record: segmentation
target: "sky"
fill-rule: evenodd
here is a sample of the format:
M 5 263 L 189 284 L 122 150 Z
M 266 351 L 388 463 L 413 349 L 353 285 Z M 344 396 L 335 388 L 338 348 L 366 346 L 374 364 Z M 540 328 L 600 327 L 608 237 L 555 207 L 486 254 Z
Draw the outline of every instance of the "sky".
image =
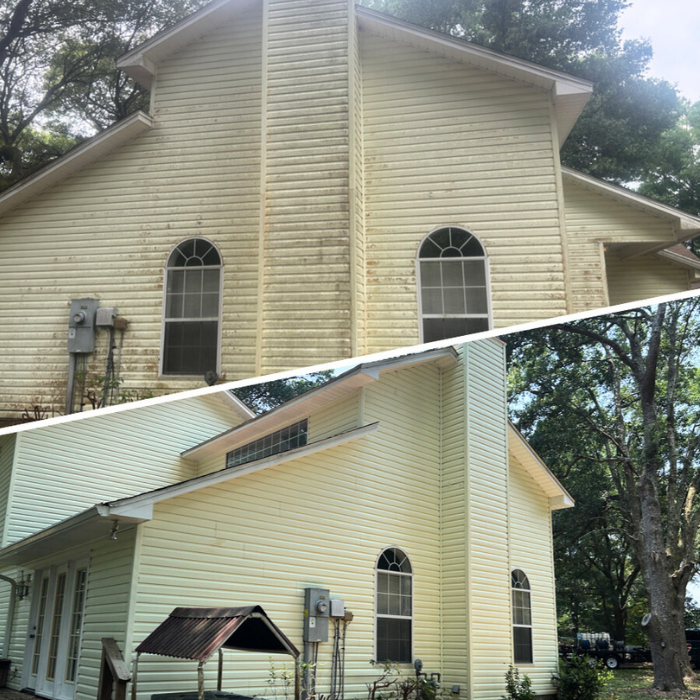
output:
M 700 0 L 631 0 L 630 6 L 621 14 L 619 25 L 623 32 L 622 39 L 650 38 L 654 54 L 647 77 L 663 78 L 676 85 L 682 95 L 693 102 L 700 100 Z

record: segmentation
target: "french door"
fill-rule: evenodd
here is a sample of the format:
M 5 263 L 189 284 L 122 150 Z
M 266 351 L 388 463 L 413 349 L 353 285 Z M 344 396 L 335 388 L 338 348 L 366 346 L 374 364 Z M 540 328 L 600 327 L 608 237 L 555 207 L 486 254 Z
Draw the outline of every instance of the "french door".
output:
M 56 700 L 74 700 L 87 581 L 87 562 L 71 562 L 37 571 L 35 577 L 29 637 L 25 655 L 25 673 L 28 666 L 27 684 L 38 695 Z

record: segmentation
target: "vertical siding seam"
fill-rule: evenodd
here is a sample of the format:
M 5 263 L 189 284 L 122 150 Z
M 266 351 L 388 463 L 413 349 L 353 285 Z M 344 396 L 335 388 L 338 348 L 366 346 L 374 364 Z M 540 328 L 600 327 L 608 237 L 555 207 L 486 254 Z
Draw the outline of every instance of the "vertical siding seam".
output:
M 605 245 L 602 241 L 598 241 L 598 251 L 600 259 L 601 273 L 601 283 L 604 299 L 604 305 L 609 307 L 610 303 L 608 284 L 607 268 L 605 252 Z
M 467 690 L 467 700 L 471 699 L 473 695 L 474 680 L 473 675 L 473 659 L 471 651 L 472 631 L 472 616 L 471 612 L 472 594 L 470 522 L 471 517 L 469 448 L 470 436 L 468 428 L 470 424 L 471 402 L 469 398 L 470 383 L 469 378 L 469 364 L 468 359 L 471 348 L 465 343 L 461 358 L 463 378 L 462 377 L 463 387 L 462 400 L 464 405 L 463 418 L 463 432 L 464 438 L 463 445 L 464 495 L 465 562 L 466 624 L 466 638 L 467 660 L 466 668 L 468 681 Z
M 438 458 L 439 462 L 438 477 L 438 533 L 439 541 L 438 554 L 439 558 L 438 567 L 439 590 L 438 594 L 439 606 L 439 665 L 440 673 L 444 676 L 444 619 L 443 615 L 444 603 L 443 563 L 444 559 L 443 554 L 444 539 L 443 530 L 444 525 L 443 520 L 443 500 L 444 458 L 443 438 L 444 434 L 444 413 L 443 370 L 438 367 L 438 427 L 439 431 L 438 440 Z
M 261 133 L 260 146 L 261 150 L 260 159 L 260 210 L 258 252 L 258 276 L 255 354 L 255 376 L 262 375 L 263 352 L 263 311 L 265 264 L 266 182 L 267 156 L 268 64 L 269 0 L 263 0 L 262 14 L 261 85 Z
M 348 170 L 349 242 L 350 307 L 350 335 L 351 357 L 358 356 L 358 307 L 357 292 L 357 247 L 356 187 L 355 179 L 356 175 L 355 130 L 356 119 L 355 106 L 356 94 L 355 85 L 356 63 L 355 56 L 357 49 L 355 34 L 357 30 L 354 4 L 354 0 L 347 0 L 348 24 L 348 71 L 347 75 L 348 83 L 348 157 L 349 161 Z
M 552 148 L 554 164 L 554 171 L 560 234 L 562 255 L 562 268 L 565 291 L 565 306 L 567 314 L 573 311 L 573 301 L 572 286 L 569 269 L 569 255 L 566 222 L 566 212 L 563 189 L 563 181 L 560 158 L 558 127 L 555 114 L 552 94 L 550 93 L 549 107 L 552 139 Z
M 9 528 L 14 499 L 13 497 L 16 479 L 16 474 L 19 467 L 19 462 L 20 446 L 23 433 L 16 433 L 14 445 L 14 452 L 12 460 L 10 478 L 8 486 L 8 493 L 6 505 L 5 521 L 3 527 L 1 545 L 3 549 L 7 545 Z

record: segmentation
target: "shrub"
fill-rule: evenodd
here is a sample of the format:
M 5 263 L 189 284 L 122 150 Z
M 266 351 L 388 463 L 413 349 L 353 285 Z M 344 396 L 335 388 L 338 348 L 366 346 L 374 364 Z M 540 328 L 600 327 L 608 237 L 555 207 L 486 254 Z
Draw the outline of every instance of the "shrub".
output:
M 591 657 L 579 656 L 574 655 L 569 661 L 561 661 L 559 672 L 552 677 L 553 684 L 557 689 L 557 700 L 598 700 L 607 684 L 612 678 L 612 671 L 600 669 Z
M 521 681 L 520 677 L 519 670 L 510 665 L 508 672 L 505 675 L 507 696 L 502 696 L 501 700 L 533 700 L 535 693 L 531 687 L 531 679 L 525 674 Z

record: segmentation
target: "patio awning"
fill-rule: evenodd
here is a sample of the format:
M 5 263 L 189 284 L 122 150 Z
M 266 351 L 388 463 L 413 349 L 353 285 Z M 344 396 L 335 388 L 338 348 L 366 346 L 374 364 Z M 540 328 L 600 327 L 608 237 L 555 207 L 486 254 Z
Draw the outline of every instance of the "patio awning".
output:
M 195 608 L 177 607 L 136 649 L 137 654 L 148 653 L 203 662 L 221 648 L 268 653 L 285 653 L 297 658 L 300 652 L 271 620 L 260 606 L 227 608 Z

